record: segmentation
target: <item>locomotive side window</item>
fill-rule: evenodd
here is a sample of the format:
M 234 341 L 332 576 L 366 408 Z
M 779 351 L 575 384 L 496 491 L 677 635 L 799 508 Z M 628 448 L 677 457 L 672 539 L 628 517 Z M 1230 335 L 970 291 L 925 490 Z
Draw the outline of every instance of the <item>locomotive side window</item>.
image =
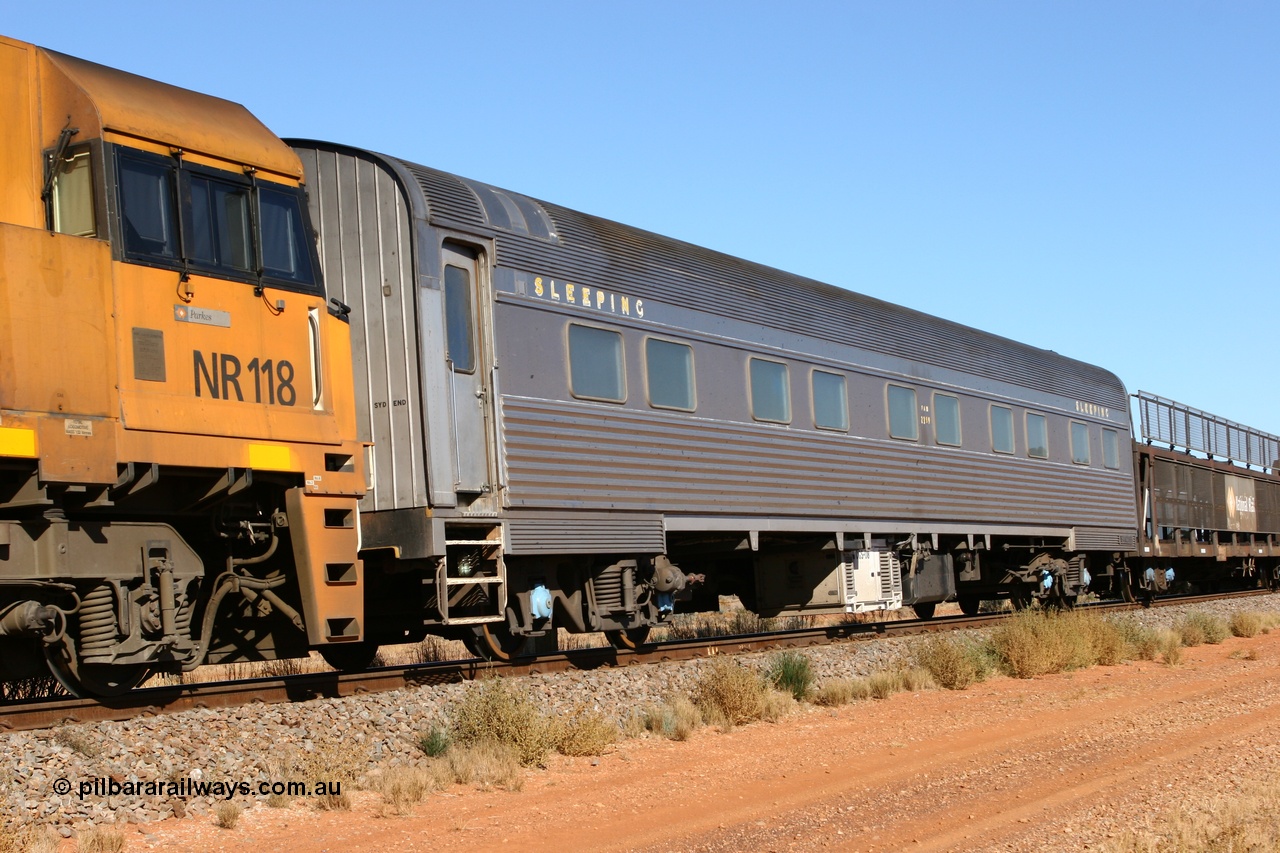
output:
M 816 428 L 847 431 L 849 427 L 846 381 L 843 375 L 814 370 L 812 374 L 812 392 L 814 420 Z
M 918 439 L 918 426 L 916 393 L 914 389 L 893 385 L 887 387 L 887 398 L 889 421 L 889 432 L 891 437 L 913 441 Z
M 1048 458 L 1047 423 L 1045 416 L 1027 412 L 1026 421 L 1028 455 L 1037 458 Z
M 268 276 L 308 284 L 314 281 L 301 206 L 301 198 L 297 192 L 272 188 L 262 185 L 259 189 L 260 219 L 263 268 Z
M 614 402 L 625 402 L 625 376 L 623 362 L 622 338 L 620 333 L 600 328 L 570 324 L 569 329 L 569 353 L 571 393 L 576 397 Z
M 752 417 L 757 420 L 780 423 L 790 423 L 791 419 L 789 392 L 788 367 L 784 364 L 751 357 L 749 361 L 750 393 Z
M 475 368 L 475 353 L 472 316 L 471 277 L 468 270 L 452 265 L 445 265 L 444 295 L 446 322 L 446 337 L 447 355 L 455 372 L 472 373 Z M 571 357 L 572 353 L 572 336 L 571 332 Z
M 1089 430 L 1087 424 L 1071 422 L 1070 427 L 1070 437 L 1072 460 L 1074 464 L 1088 465 L 1090 461 Z
M 64 159 L 57 164 L 51 187 L 53 230 L 65 234 L 88 237 L 96 236 L 92 160 L 90 151 L 83 150 Z
M 649 404 L 654 407 L 691 411 L 695 409 L 693 354 L 690 346 L 657 339 L 648 339 L 645 343 L 646 375 L 648 384 Z
M 234 271 L 247 272 L 253 268 L 250 218 L 250 190 L 248 186 L 213 179 L 199 175 L 191 175 L 189 179 L 191 214 L 188 220 L 188 238 L 187 249 L 190 260 L 204 267 L 227 267 Z
M 1118 436 L 1116 431 L 1108 429 L 1103 429 L 1102 432 L 1104 460 L 1104 467 L 1111 469 L 1119 469 Z
M 958 446 L 962 444 L 959 400 L 955 396 L 934 393 L 933 397 L 935 428 L 935 442 L 944 445 Z
M 133 257 L 147 257 L 165 259 L 177 259 L 176 220 L 174 204 L 174 170 L 169 166 L 123 155 L 119 159 L 118 169 L 121 209 L 126 254 Z
M 1011 454 L 1015 452 L 1013 416 L 1012 410 L 1006 407 L 996 405 L 992 405 L 990 409 L 990 417 L 992 448 L 994 452 Z
M 244 174 L 118 147 L 114 159 L 120 213 L 119 232 L 126 260 L 188 272 L 194 271 L 257 285 L 266 283 L 298 290 L 317 291 L 316 268 L 300 189 L 271 183 Z

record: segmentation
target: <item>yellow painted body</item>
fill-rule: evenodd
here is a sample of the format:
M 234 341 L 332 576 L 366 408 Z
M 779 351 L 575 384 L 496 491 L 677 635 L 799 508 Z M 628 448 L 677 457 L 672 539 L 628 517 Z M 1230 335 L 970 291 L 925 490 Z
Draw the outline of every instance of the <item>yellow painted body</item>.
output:
M 40 483 L 113 486 L 126 463 L 220 470 L 247 469 L 295 474 L 298 494 L 316 498 L 316 507 L 354 509 L 364 489 L 363 448 L 356 437 L 349 329 L 327 310 L 323 295 L 266 287 L 259 296 L 252 285 L 114 260 L 106 222 L 97 223 L 97 238 L 50 232 L 41 195 L 44 159 L 65 127 L 77 128 L 74 145 L 96 140 L 167 156 L 180 149 L 184 160 L 296 188 L 303 173 L 296 155 L 242 107 L 0 37 L 0 333 L 0 457 L 37 460 Z M 304 497 L 289 517 L 296 555 L 321 554 L 329 561 L 357 563 L 357 525 L 329 526 Z M 303 604 L 308 622 L 349 619 L 363 625 L 361 584 L 326 585 L 324 564 L 303 564 L 300 587 L 317 591 Z M 102 195 L 103 178 L 95 172 L 95 193 Z

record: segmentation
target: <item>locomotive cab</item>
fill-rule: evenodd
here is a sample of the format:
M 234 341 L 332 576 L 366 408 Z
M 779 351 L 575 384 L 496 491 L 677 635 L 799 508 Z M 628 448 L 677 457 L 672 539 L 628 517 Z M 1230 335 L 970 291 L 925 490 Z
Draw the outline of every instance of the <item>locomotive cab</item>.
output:
M 156 672 L 189 670 L 204 662 L 281 657 L 361 643 L 364 619 L 356 517 L 364 458 L 352 418 L 349 332 L 344 312 L 325 299 L 296 156 L 243 107 L 11 40 L 0 39 L 0 155 L 7 178 L 0 200 L 0 293 L 8 312 L 0 333 L 0 566 L 5 580 L 0 606 L 0 667 L 21 674 L 40 653 L 72 693 L 118 693 Z

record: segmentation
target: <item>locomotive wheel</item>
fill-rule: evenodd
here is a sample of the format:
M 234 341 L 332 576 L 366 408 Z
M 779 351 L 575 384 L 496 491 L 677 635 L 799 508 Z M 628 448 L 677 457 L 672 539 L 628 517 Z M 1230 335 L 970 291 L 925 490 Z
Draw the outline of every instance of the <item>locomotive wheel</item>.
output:
M 150 668 L 144 664 L 112 665 L 96 664 L 79 664 L 74 651 L 64 642 L 45 647 L 45 657 L 50 671 L 56 680 L 72 695 L 78 698 L 107 698 L 123 695 L 141 684 L 150 674 Z
M 628 629 L 605 631 L 605 636 L 609 643 L 616 649 L 634 651 L 647 643 L 651 632 L 651 626 L 642 626 Z
M 981 599 L 976 596 L 965 595 L 958 597 L 957 601 L 962 613 L 968 616 L 974 616 L 978 615 L 981 604 Z
M 1120 588 L 1121 597 L 1125 602 L 1132 603 L 1136 601 L 1136 596 L 1133 587 L 1132 576 L 1130 572 L 1126 571 L 1119 576 L 1118 581 Z
M 472 627 L 470 632 L 464 636 L 464 642 L 469 650 L 479 658 L 491 661 L 508 661 L 519 654 L 526 642 L 526 638 L 514 635 L 505 624 L 484 623 Z
M 367 670 L 373 663 L 377 655 L 379 647 L 376 643 L 364 642 L 321 646 L 317 650 L 326 663 L 335 669 L 344 672 L 360 671 Z
M 936 601 L 927 603 L 918 603 L 911 606 L 919 620 L 929 620 L 933 618 L 935 614 L 937 605 Z

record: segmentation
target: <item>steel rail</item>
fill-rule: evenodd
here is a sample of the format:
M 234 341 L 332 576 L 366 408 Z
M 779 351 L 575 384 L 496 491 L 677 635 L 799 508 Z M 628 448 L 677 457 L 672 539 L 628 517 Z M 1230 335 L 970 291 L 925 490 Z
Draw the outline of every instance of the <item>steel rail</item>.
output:
M 499 663 L 473 659 L 385 667 L 357 673 L 328 672 L 136 689 L 120 697 L 95 700 L 59 698 L 0 705 L 0 731 L 36 730 L 72 723 L 125 720 L 198 709 L 223 709 L 252 704 L 270 704 L 342 697 L 466 681 L 483 676 L 547 675 L 574 669 L 586 670 L 687 660 L 719 654 L 739 654 L 776 649 L 800 648 L 851 641 L 978 628 L 1009 617 L 1009 611 L 971 616 L 962 615 L 883 622 L 853 623 L 773 632 L 668 640 L 630 650 L 599 647 L 564 651 Z M 1273 594 L 1271 590 L 1251 590 L 1211 595 L 1181 596 L 1156 599 L 1152 607 L 1176 606 L 1215 600 Z M 1142 609 L 1141 603 L 1105 602 L 1080 607 L 1091 612 Z

